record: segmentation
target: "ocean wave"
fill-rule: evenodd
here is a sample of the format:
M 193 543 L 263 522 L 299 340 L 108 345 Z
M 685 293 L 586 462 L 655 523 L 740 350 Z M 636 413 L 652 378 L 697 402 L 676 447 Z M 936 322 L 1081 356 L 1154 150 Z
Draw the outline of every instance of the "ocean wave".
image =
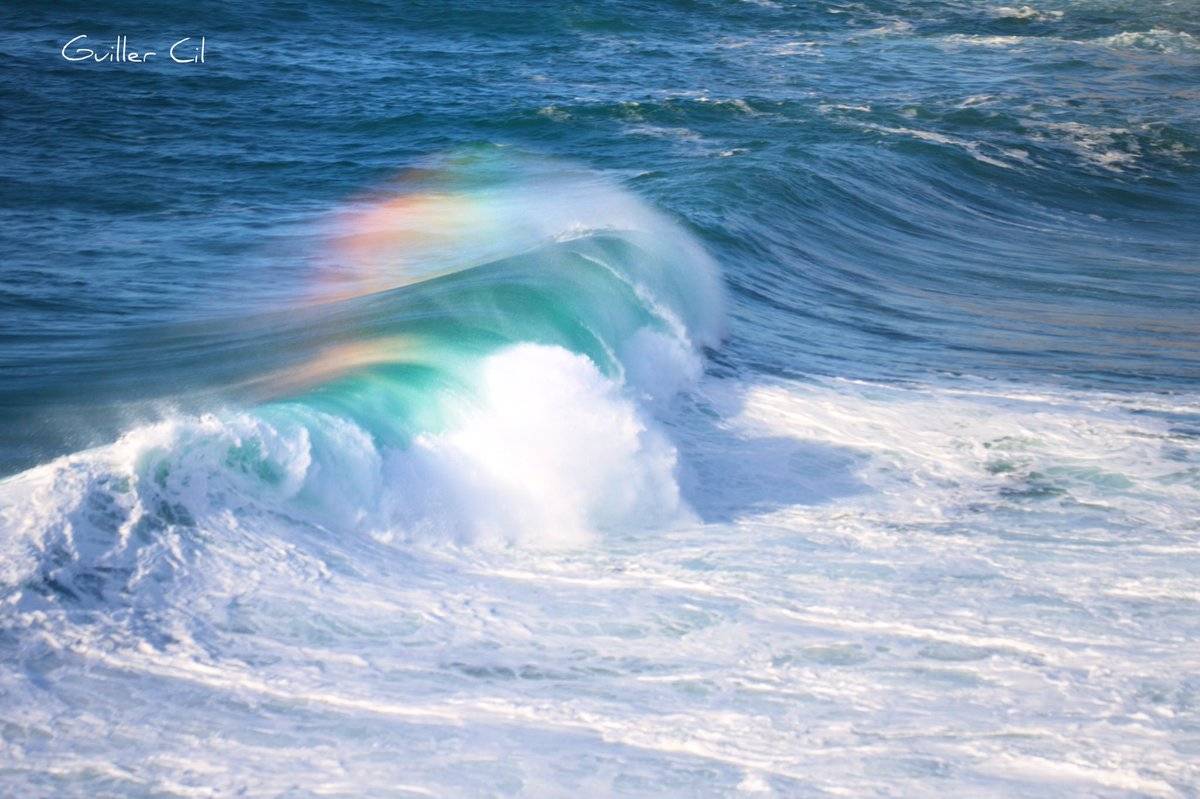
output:
M 218 581 L 231 569 L 323 569 L 315 542 L 325 538 L 352 549 L 354 539 L 365 536 L 387 544 L 522 545 L 543 548 L 583 545 L 597 532 L 633 526 L 646 530 L 690 519 L 675 480 L 676 451 L 658 427 L 617 382 L 606 378 L 589 359 L 558 347 L 522 343 L 481 360 L 472 398 L 444 398 L 454 419 L 441 431 L 418 434 L 405 448 L 382 445 L 360 424 L 292 402 L 265 409 L 179 418 L 131 431 L 114 444 L 63 458 L 7 480 L 0 487 L 0 520 L 4 535 L 4 590 L 29 594 L 25 604 L 41 600 L 78 606 L 130 603 L 158 607 L 182 575 Z M 272 556 L 278 550 L 291 553 L 282 561 Z
M 311 349 L 241 381 L 241 387 L 269 400 L 255 406 L 179 415 L 130 430 L 115 443 L 68 455 L 0 482 L 5 591 L 44 601 L 74 603 L 136 602 L 143 592 L 160 593 L 196 558 L 208 561 L 198 575 L 224 572 L 215 553 L 245 563 L 309 537 L 423 544 L 553 547 L 582 545 L 598 533 L 632 526 L 645 530 L 691 519 L 676 482 L 676 450 L 655 420 L 656 410 L 700 376 L 700 347 L 717 343 L 721 334 L 720 291 L 710 259 L 681 229 L 593 175 L 566 177 L 560 167 L 521 167 L 489 160 L 457 165 L 421 192 L 357 202 L 335 225 L 336 275 L 322 274 L 305 295 L 310 305 L 335 311 L 322 319 L 338 343 Z M 274 349 L 296 344 L 294 331 L 287 327 L 272 332 Z

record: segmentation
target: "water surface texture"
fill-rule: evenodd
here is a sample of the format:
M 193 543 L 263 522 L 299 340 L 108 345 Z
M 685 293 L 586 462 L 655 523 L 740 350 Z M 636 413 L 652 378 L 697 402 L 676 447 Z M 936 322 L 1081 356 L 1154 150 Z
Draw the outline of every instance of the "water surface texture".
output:
M 1192 0 L 1046 0 L 1035 6 L 956 0 L 609 3 L 197 3 L 7 3 L 0 23 L 0 794 L 49 797 L 366 796 L 1200 796 L 1200 4 Z M 161 53 L 147 63 L 68 62 L 59 50 L 79 34 L 100 54 L 116 44 Z M 173 41 L 204 36 L 205 63 L 174 64 L 164 54 Z

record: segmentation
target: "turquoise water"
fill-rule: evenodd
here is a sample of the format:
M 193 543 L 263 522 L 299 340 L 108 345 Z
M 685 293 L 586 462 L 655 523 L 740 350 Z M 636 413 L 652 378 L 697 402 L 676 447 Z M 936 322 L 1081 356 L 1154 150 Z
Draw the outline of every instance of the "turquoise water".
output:
M 1194 2 L 763 2 L 645 4 L 271 3 L 235 9 L 223 4 L 14 4 L 0 12 L 0 246 L 0 787 L 19 795 L 213 796 L 772 795 L 1195 796 L 1200 782 L 1196 597 L 1200 596 L 1200 5 Z M 100 54 L 122 35 L 139 51 L 204 36 L 205 63 L 66 61 L 61 48 L 79 34 Z

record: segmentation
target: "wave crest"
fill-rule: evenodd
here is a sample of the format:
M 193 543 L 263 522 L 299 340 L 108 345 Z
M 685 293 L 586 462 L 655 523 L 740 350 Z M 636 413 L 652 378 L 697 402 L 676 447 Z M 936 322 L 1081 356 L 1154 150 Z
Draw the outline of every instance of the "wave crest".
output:
M 701 347 L 720 336 L 719 290 L 713 266 L 696 243 L 669 221 L 603 181 L 554 178 L 564 191 L 547 197 L 545 178 L 484 178 L 484 188 L 449 203 L 476 205 L 465 217 L 515 220 L 558 204 L 555 224 L 520 223 L 507 240 L 467 239 L 460 262 L 449 258 L 451 235 L 424 237 L 409 251 L 408 233 L 378 236 L 370 245 L 371 289 L 321 303 L 322 314 L 272 332 L 276 356 L 239 384 L 271 399 L 249 407 L 234 405 L 133 428 L 112 444 L 63 457 L 0 482 L 0 526 L 5 553 L 4 590 L 26 602 L 83 606 L 117 603 L 156 607 L 169 586 L 183 580 L 236 582 L 274 569 L 300 570 L 299 579 L 316 579 L 363 544 L 579 546 L 601 531 L 668 526 L 692 519 L 676 482 L 676 451 L 654 414 L 700 376 Z M 296 358 L 300 329 L 324 344 Z M 412 282 L 395 281 L 418 263 L 431 268 Z M 468 182 L 478 176 L 456 172 L 455 180 Z M 490 260 L 474 263 L 483 247 Z M 442 262 L 420 261 L 421 252 Z

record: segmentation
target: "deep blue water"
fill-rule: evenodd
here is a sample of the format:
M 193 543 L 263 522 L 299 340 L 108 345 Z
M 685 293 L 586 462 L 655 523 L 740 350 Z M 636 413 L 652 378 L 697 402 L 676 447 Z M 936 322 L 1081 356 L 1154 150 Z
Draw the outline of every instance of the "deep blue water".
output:
M 268 795 L 319 793 L 455 795 L 605 793 L 935 794 L 1196 795 L 1196 538 L 1200 493 L 1200 2 L 1133 0 L 958 1 L 570 3 L 10 3 L 0 10 L 0 431 L 4 701 L 0 777 L 20 792 L 182 796 L 185 788 Z M 160 56 L 142 65 L 66 61 L 60 48 L 81 33 L 101 53 L 119 36 Z M 1033 745 L 893 739 L 903 729 L 970 741 L 1005 711 Z M 183 36 L 205 37 L 205 64 L 172 64 L 164 50 Z M 711 737 L 663 743 L 679 726 L 711 729 Z M 970 630 L 938 627 L 957 608 L 972 619 Z M 408 775 L 373 760 L 383 750 L 412 765 Z M 620 597 L 598 587 L 614 573 L 631 580 Z M 523 585 L 550 571 L 562 579 L 527 594 Z M 311 600 L 317 620 L 280 620 Z M 1151 677 L 1149 652 L 1178 676 Z M 163 759 L 140 767 L 133 756 L 149 746 Z M 561 757 L 521 752 L 513 735 Z M 640 696 L 653 679 L 681 688 Z M 863 612 L 859 627 L 828 620 Z

